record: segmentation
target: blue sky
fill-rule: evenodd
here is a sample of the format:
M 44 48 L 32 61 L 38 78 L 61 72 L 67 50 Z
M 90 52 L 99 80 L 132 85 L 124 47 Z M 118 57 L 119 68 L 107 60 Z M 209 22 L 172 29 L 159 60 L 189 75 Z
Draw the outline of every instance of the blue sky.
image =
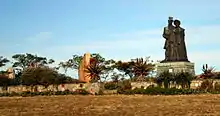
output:
M 163 27 L 167 25 L 167 17 L 172 16 L 182 21 L 182 27 L 186 29 L 186 39 L 188 55 L 190 61 L 195 63 L 196 73 L 200 73 L 202 64 L 206 63 L 217 68 L 215 69 L 220 71 L 220 64 L 219 60 L 220 54 L 220 41 L 219 37 L 220 23 L 220 15 L 218 15 L 220 10 L 220 1 L 216 0 L 203 1 L 199 0 L 185 0 L 183 1 L 169 0 L 91 0 L 17 0 L 0 0 L 0 54 L 9 58 L 16 53 L 32 53 L 53 58 L 58 62 L 68 59 L 74 54 L 78 54 L 80 55 L 86 52 L 100 53 L 102 55 L 107 58 L 113 58 L 117 60 L 128 60 L 132 58 L 150 56 L 152 60 L 162 60 L 164 57 L 164 52 L 162 48 L 165 40 L 161 37 Z M 75 71 L 69 71 L 68 74 L 71 75 L 76 76 Z

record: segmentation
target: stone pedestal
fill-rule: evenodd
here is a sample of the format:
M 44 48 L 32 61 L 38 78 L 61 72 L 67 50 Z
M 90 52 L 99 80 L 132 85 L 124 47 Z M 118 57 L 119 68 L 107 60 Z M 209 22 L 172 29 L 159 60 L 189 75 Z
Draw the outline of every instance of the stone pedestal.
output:
M 156 64 L 157 77 L 160 73 L 161 73 L 165 71 L 168 71 L 172 73 L 184 72 L 188 72 L 194 75 L 195 75 L 194 63 L 188 62 L 163 62 L 165 63 L 160 63 Z

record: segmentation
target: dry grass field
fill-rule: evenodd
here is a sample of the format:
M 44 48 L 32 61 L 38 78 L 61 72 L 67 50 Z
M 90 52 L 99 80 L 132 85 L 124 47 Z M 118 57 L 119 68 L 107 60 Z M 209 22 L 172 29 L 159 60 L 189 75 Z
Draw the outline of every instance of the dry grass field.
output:
M 167 115 L 174 116 L 182 115 L 184 116 L 207 115 L 215 115 L 220 116 L 220 95 L 201 95 L 163 96 L 157 96 L 135 95 L 128 96 L 124 95 L 119 95 L 97 96 L 75 96 L 69 95 L 67 96 L 54 96 L 22 97 L 8 97 L 0 98 L 0 115 L 3 116 L 169 116 Z

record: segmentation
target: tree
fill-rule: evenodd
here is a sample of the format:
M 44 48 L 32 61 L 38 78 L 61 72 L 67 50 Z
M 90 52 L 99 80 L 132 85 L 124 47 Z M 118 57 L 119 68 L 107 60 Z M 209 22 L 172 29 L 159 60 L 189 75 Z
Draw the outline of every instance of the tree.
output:
M 63 68 L 65 73 L 67 72 L 68 68 L 70 68 L 68 64 L 67 63 L 69 62 L 60 62 L 59 64 L 59 68 Z
M 65 72 L 69 69 L 74 69 L 78 70 L 80 65 L 83 58 L 83 56 L 77 55 L 73 55 L 72 58 L 71 58 L 64 62 L 60 62 L 59 66 L 65 70 Z M 101 62 L 104 62 L 105 61 L 105 57 L 104 59 L 100 54 L 94 53 L 92 55 L 91 53 L 91 58 L 94 58 Z
M 209 79 L 214 77 L 215 76 L 214 71 L 214 67 L 208 67 L 207 63 L 205 66 L 204 64 L 202 70 L 203 72 L 201 76 L 203 79 L 207 79 L 208 78 Z
M 220 79 L 220 73 L 218 71 L 215 75 L 215 79 Z
M 57 79 L 59 75 L 58 76 L 58 72 L 50 68 L 46 67 L 34 67 L 32 68 L 26 68 L 23 72 L 21 76 L 22 84 L 24 85 L 31 86 L 32 88 L 37 85 L 43 85 L 46 89 L 49 85 L 53 84 L 56 84 L 57 83 Z
M 39 84 L 38 82 L 38 78 L 35 72 L 35 68 L 28 68 L 24 69 L 22 74 L 21 75 L 21 79 L 22 85 L 32 86 L 31 87 L 33 90 L 33 87 Z
M 179 74 L 178 72 L 174 78 L 174 82 L 175 80 L 176 84 L 181 85 L 182 88 L 190 88 L 190 85 L 193 78 L 193 75 L 187 72 L 180 72 Z
M 124 78 L 123 77 L 123 75 L 121 74 L 117 74 L 115 71 L 112 76 L 111 74 L 111 77 L 112 81 L 118 83 L 120 79 Z
M 26 68 L 31 65 L 44 66 L 48 65 L 46 64 L 51 64 L 55 62 L 53 59 L 46 60 L 48 59 L 45 57 L 40 57 L 36 55 L 32 55 L 32 54 L 27 53 L 25 54 L 17 54 L 12 56 L 12 58 L 16 61 L 13 63 L 13 67 L 18 68 L 22 70 L 25 68 Z
M 70 59 L 68 60 L 69 64 L 72 64 L 72 68 L 75 69 L 79 69 L 80 64 L 83 57 L 84 56 L 74 55 L 73 55 L 72 59 Z
M 65 72 L 66 73 L 68 69 L 77 69 L 78 70 L 82 59 L 83 57 L 84 56 L 74 55 L 73 55 L 71 59 L 68 59 L 68 60 L 64 62 L 60 62 L 59 67 L 59 68 L 63 68 Z
M 39 84 L 42 85 L 46 88 L 50 85 L 54 84 L 55 83 L 55 79 L 58 78 L 59 75 L 57 74 L 59 73 L 54 70 L 50 68 L 43 68 L 39 67 L 38 69 L 37 67 L 36 73 L 38 74 L 36 74 L 39 78 Z
M 3 57 L 4 56 L 0 56 L 0 67 L 4 66 L 10 61 L 8 59 Z
M 133 73 L 136 78 L 137 76 L 137 80 L 141 80 L 140 81 L 144 80 L 144 78 L 150 74 L 154 69 L 154 65 L 151 63 L 149 63 L 149 58 L 148 56 L 145 60 L 142 58 L 136 58 L 135 60 L 131 61 L 132 67 L 132 73 Z
M 108 77 L 109 77 L 112 72 L 113 74 L 114 69 L 115 61 L 112 59 L 108 60 L 98 60 L 103 63 L 104 67 L 103 70 L 103 74 L 101 75 L 101 79 L 105 79 L 103 80 L 106 81 Z
M 103 70 L 105 70 L 105 66 L 104 63 L 100 62 L 94 58 L 93 58 L 91 63 L 90 61 L 90 65 L 84 70 L 89 73 L 89 77 L 91 77 L 91 82 L 98 82 L 101 78 L 102 73 L 103 75 Z
M 104 60 L 106 59 L 99 54 L 97 53 L 92 53 L 91 55 L 91 59 L 95 59 L 97 64 L 93 64 L 88 68 L 87 72 L 93 72 L 94 74 L 95 70 L 98 71 L 98 67 L 96 66 L 103 65 L 101 66 L 105 65 L 106 66 L 102 67 L 106 69 L 102 70 L 102 75 L 99 77 L 103 78 L 107 78 L 109 74 L 110 73 L 106 73 L 111 71 L 112 70 L 113 70 L 112 66 L 115 62 L 115 61 L 111 59 L 112 60 Z M 78 70 L 80 66 L 81 62 L 83 58 L 83 56 L 77 55 L 73 55 L 73 57 L 64 62 L 60 62 L 59 64 L 59 68 L 63 68 L 65 73 L 66 73 L 68 69 L 71 69 Z
M 13 82 L 15 84 L 20 84 L 21 82 L 21 77 L 23 70 L 29 67 L 30 66 L 34 67 L 36 66 L 40 67 L 38 66 L 48 66 L 46 65 L 51 64 L 55 62 L 53 59 L 49 59 L 49 60 L 45 57 L 40 57 L 36 55 L 32 55 L 32 54 L 27 53 L 25 54 L 16 54 L 11 57 L 16 61 L 13 63 L 13 67 L 15 71 L 15 76 L 16 80 L 15 78 Z
M 10 84 L 11 79 L 10 79 L 6 76 L 2 74 L 0 76 L 0 86 L 2 86 L 6 91 L 7 88 Z
M 132 79 L 134 75 L 133 76 L 132 70 L 132 66 L 131 62 L 125 62 L 119 61 L 115 63 L 114 68 L 116 68 L 118 71 L 123 72 L 124 72 L 124 74 L 129 76 L 130 78 L 131 79 Z
M 93 53 L 92 55 L 91 53 L 91 57 L 95 59 L 99 62 L 105 62 L 107 60 L 99 54 L 97 53 Z M 113 60 L 109 60 L 108 62 L 113 62 L 111 61 L 115 62 Z
M 169 88 L 171 80 L 172 82 L 173 80 L 174 74 L 171 73 L 167 71 L 163 71 L 165 72 L 160 73 L 156 80 L 156 81 L 159 86 L 162 86 L 163 83 L 165 88 Z
M 120 61 L 116 62 L 114 67 L 121 72 L 124 72 L 124 74 L 129 76 L 131 80 L 135 77 L 138 79 L 136 80 L 142 80 L 154 70 L 154 65 L 151 63 L 149 63 L 149 58 L 148 56 L 145 60 L 142 58 L 137 58 L 128 62 L 124 62 Z
M 90 65 L 86 68 L 85 72 L 86 71 L 88 72 L 92 82 L 97 82 L 97 81 L 102 79 L 106 80 L 107 77 L 109 77 L 110 72 L 113 71 L 114 67 L 113 66 L 115 62 L 115 61 L 111 59 L 109 60 L 107 60 L 100 55 L 98 54 L 92 54 L 91 56 L 92 58 L 90 60 Z

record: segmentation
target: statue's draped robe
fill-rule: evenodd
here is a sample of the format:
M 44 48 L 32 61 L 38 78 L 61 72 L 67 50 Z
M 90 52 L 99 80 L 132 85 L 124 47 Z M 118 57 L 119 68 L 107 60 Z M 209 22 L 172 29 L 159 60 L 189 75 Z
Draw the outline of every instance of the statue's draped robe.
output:
M 188 61 L 186 48 L 185 41 L 185 29 L 181 28 L 182 27 L 177 27 L 174 29 L 175 39 L 177 42 L 178 47 L 177 45 L 178 55 L 177 60 L 180 61 Z
M 171 34 L 169 40 L 170 38 L 169 43 L 169 48 L 170 52 L 169 57 L 170 61 L 177 61 L 179 58 L 178 44 L 179 40 L 177 39 L 175 35 L 174 30 L 169 34 Z

